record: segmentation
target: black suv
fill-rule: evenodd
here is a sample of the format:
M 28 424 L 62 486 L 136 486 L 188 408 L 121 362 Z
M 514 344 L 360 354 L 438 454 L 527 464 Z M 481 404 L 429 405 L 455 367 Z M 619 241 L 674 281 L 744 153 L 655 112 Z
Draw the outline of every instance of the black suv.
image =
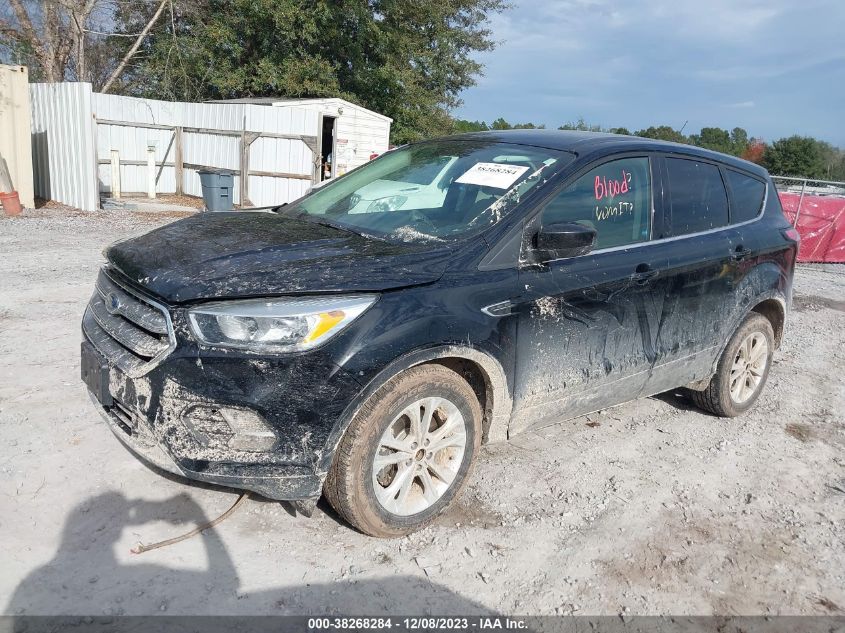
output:
M 291 500 L 307 515 L 321 494 L 353 525 L 370 535 L 397 536 L 422 527 L 447 506 L 465 484 L 481 443 L 648 395 L 684 386 L 694 403 L 719 416 L 736 416 L 752 406 L 763 388 L 790 303 L 798 237 L 785 218 L 768 173 L 754 164 L 696 148 L 626 136 L 537 130 L 462 135 L 398 148 L 295 202 L 270 210 L 199 214 L 110 247 L 83 320 L 82 375 L 116 437 L 148 462 L 190 478 L 250 490 L 272 499 Z

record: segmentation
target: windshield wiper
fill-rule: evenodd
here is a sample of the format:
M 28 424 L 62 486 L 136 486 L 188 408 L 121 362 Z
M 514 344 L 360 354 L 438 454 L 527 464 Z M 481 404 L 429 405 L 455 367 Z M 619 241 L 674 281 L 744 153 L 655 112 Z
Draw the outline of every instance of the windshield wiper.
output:
M 359 236 L 371 237 L 342 224 L 325 219 L 321 216 L 309 215 L 311 214 L 303 213 L 296 217 L 298 219 L 302 219 L 318 225 L 336 229 Z
M 322 226 L 329 227 L 340 230 L 345 232 L 352 233 L 357 235 L 361 235 L 359 232 L 345 226 L 338 224 L 325 220 L 311 220 L 315 223 Z
M 389 241 L 385 237 L 361 230 L 357 230 L 349 226 L 326 219 L 324 215 L 317 215 L 304 212 L 293 213 L 289 213 L 283 216 L 316 224 L 322 226 L 335 229 L 362 237 L 382 241 Z M 282 213 L 281 206 L 285 206 L 280 204 L 280 214 Z

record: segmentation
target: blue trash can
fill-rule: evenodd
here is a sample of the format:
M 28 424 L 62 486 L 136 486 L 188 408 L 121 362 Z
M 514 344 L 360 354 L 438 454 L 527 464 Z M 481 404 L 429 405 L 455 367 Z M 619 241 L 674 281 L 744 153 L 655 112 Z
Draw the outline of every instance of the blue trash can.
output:
M 212 212 L 233 211 L 233 199 L 234 171 L 223 169 L 204 169 L 198 171 L 201 183 L 203 199 L 207 210 Z

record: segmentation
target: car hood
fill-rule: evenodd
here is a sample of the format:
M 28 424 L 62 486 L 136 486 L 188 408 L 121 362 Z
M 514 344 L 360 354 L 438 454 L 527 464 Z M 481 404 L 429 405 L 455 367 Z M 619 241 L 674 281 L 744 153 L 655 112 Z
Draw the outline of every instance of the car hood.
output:
M 452 252 L 443 242 L 397 243 L 363 236 L 340 229 L 266 212 L 231 212 L 227 213 L 204 213 L 172 223 L 141 236 L 114 244 L 105 251 L 108 264 L 127 277 L 130 282 L 172 303 L 211 299 L 282 295 L 290 293 L 379 291 L 434 282 L 442 276 Z

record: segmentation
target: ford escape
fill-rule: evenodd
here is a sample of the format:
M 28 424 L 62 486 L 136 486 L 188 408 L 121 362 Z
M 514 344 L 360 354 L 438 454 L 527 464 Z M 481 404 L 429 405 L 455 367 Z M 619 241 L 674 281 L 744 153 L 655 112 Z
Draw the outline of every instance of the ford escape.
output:
M 271 210 L 199 214 L 109 247 L 83 320 L 82 375 L 94 401 L 118 439 L 145 461 L 188 478 L 249 490 L 272 499 L 292 501 L 307 515 L 322 494 L 349 523 L 371 536 L 397 536 L 421 528 L 451 503 L 466 482 L 482 442 L 504 440 L 527 429 L 680 387 L 698 406 L 718 416 L 738 416 L 754 404 L 764 386 L 790 303 L 798 236 L 785 219 L 768 173 L 754 164 L 693 147 L 623 136 L 538 130 L 463 135 L 411 145 L 392 151 L 294 202 Z M 427 173 L 440 193 L 418 186 Z M 381 186 L 385 197 L 370 200 Z

